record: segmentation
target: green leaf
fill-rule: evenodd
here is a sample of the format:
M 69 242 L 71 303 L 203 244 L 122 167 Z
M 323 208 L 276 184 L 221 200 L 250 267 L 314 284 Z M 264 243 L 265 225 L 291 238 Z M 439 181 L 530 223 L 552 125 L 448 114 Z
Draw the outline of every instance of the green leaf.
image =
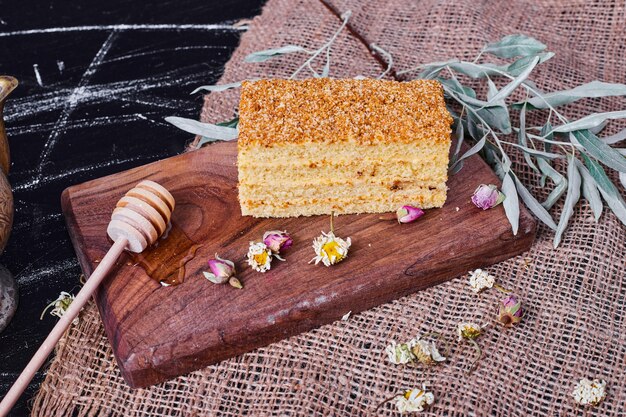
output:
M 626 140 L 626 129 L 623 130 L 611 136 L 606 137 L 602 138 L 599 138 L 601 141 L 607 144 L 614 144 L 623 140 Z
M 484 78 L 488 76 L 500 76 L 506 70 L 506 66 L 498 66 L 494 64 L 478 64 L 454 59 L 447 61 L 429 63 L 422 67 L 422 71 L 418 76 L 418 78 L 428 79 L 435 78 L 441 71 L 447 67 L 460 73 L 476 79 L 480 78 Z
M 514 143 L 507 142 L 507 144 L 517 148 L 523 151 L 525 156 L 530 155 L 535 156 L 540 158 L 553 159 L 561 159 L 565 157 L 563 155 L 539 150 L 527 147 L 528 146 L 521 145 Z M 530 165 L 532 164 L 533 169 L 539 172 L 534 164 L 531 159 L 530 163 L 529 161 L 526 162 Z
M 617 111 L 601 113 L 594 113 L 572 122 L 555 127 L 552 132 L 572 132 L 574 131 L 588 129 L 599 126 L 607 120 L 618 119 L 622 119 L 626 118 L 626 110 L 621 111 Z
M 279 56 L 292 53 L 301 52 L 307 52 L 305 48 L 295 45 L 286 45 L 286 46 L 254 52 L 250 54 L 245 57 L 244 62 L 250 63 L 254 63 L 263 62 L 273 58 Z
M 509 75 L 513 76 L 517 76 L 523 73 L 529 66 L 533 65 L 533 61 L 536 56 L 527 56 L 519 59 L 515 61 L 507 67 L 506 67 L 505 71 L 509 73 Z M 552 58 L 555 54 L 552 52 L 539 53 L 541 54 L 536 55 L 539 59 L 538 65 Z
M 445 78 L 439 77 L 435 79 L 446 87 L 458 94 L 464 95 L 476 99 L 476 94 L 475 90 L 470 87 L 463 86 L 456 78 Z
M 603 203 L 598 189 L 598 185 L 585 166 L 580 161 L 576 159 L 575 162 L 582 179 L 582 193 L 584 198 L 588 201 L 594 215 L 595 221 L 598 221 L 603 211 Z
M 477 153 L 482 149 L 485 144 L 487 136 L 488 135 L 484 135 L 483 138 L 476 143 L 459 158 L 452 167 L 453 170 L 457 164 L 471 156 Z
M 530 149 L 527 148 L 526 125 L 526 106 L 523 106 L 520 112 L 520 117 L 519 115 L 520 122 L 520 126 L 518 132 L 518 142 L 523 151 L 524 149 L 523 155 L 526 162 L 532 170 L 533 169 L 535 172 L 539 172 L 538 168 L 537 168 L 532 159 Z
M 216 125 L 219 126 L 229 127 L 236 128 L 238 127 L 239 119 L 239 117 L 236 117 L 232 119 L 227 121 L 217 123 Z
M 546 210 L 550 210 L 550 209 L 561 197 L 565 192 L 567 188 L 568 183 L 564 176 L 557 171 L 544 159 L 538 159 L 538 164 L 539 168 L 544 175 L 544 178 L 548 177 L 552 180 L 555 185 L 555 187 L 548 196 L 542 205 Z M 544 182 L 545 185 L 545 179 Z
M 592 156 L 600 161 L 609 167 L 621 172 L 626 172 L 626 158 L 617 151 L 597 138 L 597 137 L 587 130 L 573 132 L 573 137 L 575 138 L 572 143 L 576 144 L 576 141 Z
M 487 44 L 483 50 L 483 52 L 487 52 L 502 58 L 510 58 L 518 56 L 529 56 L 534 55 L 546 49 L 546 45 L 531 37 L 525 35 L 517 34 L 515 35 L 509 35 L 496 42 Z
M 626 189 L 626 173 L 620 172 L 619 175 L 619 179 L 624 189 Z
M 527 189 L 515 175 L 515 182 L 518 194 L 522 199 L 525 204 L 531 211 L 539 219 L 545 224 L 552 229 L 556 230 L 557 226 L 553 219 L 547 211 L 536 199 Z
M 241 82 L 237 82 L 233 83 L 218 85 L 209 85 L 201 86 L 197 88 L 190 93 L 192 95 L 196 93 L 201 91 L 214 92 L 219 92 L 228 90 L 240 87 L 241 86 Z
M 468 111 L 466 118 L 467 118 L 467 127 L 468 131 L 474 140 L 475 138 L 478 142 L 479 138 L 483 138 L 486 134 L 480 126 L 476 118 L 473 113 Z
M 497 130 L 505 134 L 510 134 L 512 131 L 509 112 L 506 105 L 502 104 L 503 105 L 492 105 L 484 107 L 478 109 L 474 109 L 476 112 L 492 129 Z
M 590 158 L 583 153 L 582 156 L 588 169 L 590 174 L 596 182 L 599 190 L 602 196 L 619 220 L 626 226 L 626 204 L 617 189 L 608 177 L 599 163 Z
M 552 132 L 552 126 L 549 120 L 548 120 L 544 126 L 542 128 L 540 132 L 540 136 L 550 141 L 554 141 L 554 135 Z M 544 144 L 544 150 L 549 152 L 551 149 L 552 144 L 548 142 L 543 142 Z
M 519 201 L 515 185 L 510 173 L 508 171 L 503 178 L 502 191 L 506 197 L 503 203 L 506 215 L 512 228 L 513 234 L 517 236 L 519 225 L 519 216 L 520 212 L 519 207 Z
M 560 217 L 558 225 L 553 242 L 554 248 L 557 248 L 561 241 L 563 233 L 565 230 L 573 213 L 574 208 L 580 198 L 581 177 L 574 161 L 574 157 L 568 155 L 568 188 L 563 210 Z
M 489 104 L 503 100 L 507 97 L 520 85 L 526 80 L 539 61 L 539 57 L 534 57 L 531 62 L 525 70 L 518 76 L 512 81 L 501 89 L 498 93 L 489 100 Z
M 490 78 L 487 78 L 488 85 L 487 100 L 490 101 L 491 101 L 494 96 L 498 93 L 498 90 L 496 86 Z
M 203 123 L 196 120 L 172 116 L 164 118 L 166 121 L 187 132 L 205 137 L 210 141 L 221 140 L 225 140 L 225 141 L 237 139 L 238 135 L 237 129 L 229 127 L 215 125 L 208 123 Z
M 534 97 L 527 101 L 529 105 L 529 109 L 545 109 L 549 107 L 546 101 L 553 107 L 569 104 L 577 101 L 583 98 L 594 98 L 616 96 L 622 96 L 626 95 L 626 84 L 610 83 L 599 81 L 593 81 L 568 90 L 559 91 L 543 94 L 543 99 L 539 97 Z M 518 102 L 513 106 L 521 106 L 522 102 Z
M 455 149 L 453 154 L 452 161 L 452 165 L 454 165 L 455 164 L 457 159 L 460 152 L 460 150 L 464 141 L 464 131 L 462 119 L 459 117 L 456 124 L 455 134 L 457 141 Z

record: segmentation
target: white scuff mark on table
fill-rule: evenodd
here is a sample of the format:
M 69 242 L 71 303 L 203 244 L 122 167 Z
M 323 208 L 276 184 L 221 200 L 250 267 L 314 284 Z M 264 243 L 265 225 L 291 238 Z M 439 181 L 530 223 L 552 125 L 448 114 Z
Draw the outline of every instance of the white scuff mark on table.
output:
M 39 71 L 39 69 L 38 64 L 33 64 L 33 68 L 37 82 L 39 86 L 43 87 L 43 83 L 41 75 Z
M 133 53 L 128 54 L 112 58 L 107 59 L 102 63 L 110 63 L 129 59 L 133 59 L 138 57 L 152 55 L 162 53 L 183 51 L 194 50 L 201 50 L 212 49 L 227 50 L 231 49 L 229 47 L 221 45 L 196 45 L 194 46 L 182 46 L 171 48 L 167 48 L 151 50 L 150 51 Z
M 73 111 L 84 94 L 85 88 L 91 78 L 98 68 L 104 57 L 109 50 L 118 34 L 118 31 L 113 31 L 103 43 L 101 47 L 82 76 L 78 83 L 66 101 L 61 114 L 57 121 L 57 123 L 51 132 L 41 152 L 35 181 L 38 182 L 43 178 L 43 170 L 51 153 L 55 146 L 60 134 L 60 130 L 64 127 Z
M 188 68 L 179 68 L 166 72 L 161 75 L 142 79 L 128 80 L 109 83 L 84 86 L 80 92 L 80 105 L 98 104 L 117 100 L 138 103 L 161 108 L 165 106 L 180 110 L 182 105 L 188 105 L 188 102 L 182 102 L 167 100 L 151 95 L 148 100 L 140 100 L 139 95 L 150 90 L 174 86 L 182 86 L 196 84 L 205 78 L 207 74 L 193 73 L 195 74 L 180 75 Z M 14 99 L 10 101 L 5 113 L 5 122 L 13 122 L 41 114 L 58 110 L 64 108 L 74 89 L 65 88 L 32 95 L 28 97 Z
M 64 134 L 70 130 L 103 126 L 108 126 L 141 120 L 146 120 L 153 121 L 142 114 L 136 113 L 132 114 L 117 116 L 105 116 L 86 119 L 77 119 L 68 122 L 62 130 Z M 43 123 L 38 123 L 21 126 L 13 126 L 6 129 L 8 134 L 13 136 L 27 134 L 42 132 L 48 132 L 56 126 L 56 122 L 47 122 Z
M 58 69 L 60 74 L 62 74 L 65 68 L 65 66 L 64 61 L 58 60 L 56 61 Z
M 28 190 L 37 186 L 49 183 L 82 172 L 86 172 L 110 166 L 146 159 L 160 159 L 169 156 L 169 152 L 158 153 L 160 154 L 146 155 L 142 155 L 134 157 L 121 159 L 113 159 L 103 162 L 86 166 L 76 168 L 64 171 L 58 174 L 48 175 L 44 178 L 40 179 L 33 179 L 29 181 L 24 181 L 16 184 L 13 188 L 14 191 Z
M 0 32 L 0 37 L 40 34 L 75 32 L 98 31 L 213 31 L 218 30 L 229 31 L 245 31 L 248 27 L 240 27 L 230 24 L 118 24 L 116 25 L 89 25 L 79 26 L 57 27 L 34 29 L 22 30 L 6 32 Z
M 60 261 L 48 266 L 32 271 L 24 271 L 15 278 L 17 283 L 22 286 L 29 285 L 52 277 L 56 277 L 67 270 L 76 268 L 79 264 L 76 259 L 70 259 L 68 260 Z

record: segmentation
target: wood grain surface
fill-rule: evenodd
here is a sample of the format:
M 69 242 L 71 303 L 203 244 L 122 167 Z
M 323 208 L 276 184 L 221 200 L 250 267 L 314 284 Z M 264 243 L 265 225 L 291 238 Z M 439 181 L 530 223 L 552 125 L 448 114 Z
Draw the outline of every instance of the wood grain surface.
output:
M 495 175 L 478 156 L 470 158 L 461 172 L 450 178 L 448 199 L 444 208 L 428 210 L 417 223 L 401 225 L 394 221 L 379 220 L 379 215 L 346 215 L 335 218 L 335 231 L 338 236 L 352 238 L 353 244 L 346 260 L 330 268 L 307 263 L 314 257 L 311 241 L 329 226 L 329 218 L 324 216 L 283 219 L 257 219 L 241 216 L 237 197 L 236 143 L 217 143 L 203 149 L 68 188 L 62 194 L 62 204 L 71 237 L 84 273 L 88 276 L 110 246 L 105 231 L 113 208 L 120 197 L 143 178 L 159 182 L 171 191 L 177 204 L 171 220 L 194 241 L 202 244 L 195 258 L 188 263 L 185 283 L 172 287 L 163 287 L 147 276 L 143 269 L 124 257 L 118 262 L 117 270 L 106 279 L 95 297 L 123 376 L 132 387 L 145 387 L 339 319 L 348 312 L 356 313 L 461 275 L 471 269 L 488 265 L 521 253 L 529 248 L 534 238 L 536 222 L 522 206 L 519 233 L 513 237 L 502 206 L 485 212 L 473 206 L 469 198 L 479 183 L 500 183 Z M 285 262 L 274 262 L 270 271 L 264 274 L 253 271 L 244 262 L 250 240 L 260 240 L 264 231 L 273 229 L 287 230 L 295 240 Z M 236 263 L 243 290 L 210 283 L 201 274 L 215 253 Z

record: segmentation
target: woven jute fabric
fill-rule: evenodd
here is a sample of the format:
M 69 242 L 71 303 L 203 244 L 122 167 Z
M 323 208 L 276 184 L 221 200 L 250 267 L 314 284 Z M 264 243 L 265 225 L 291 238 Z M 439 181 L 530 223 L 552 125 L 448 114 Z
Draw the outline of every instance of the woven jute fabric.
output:
M 487 268 L 503 286 L 513 290 L 523 299 L 526 312 L 523 322 L 510 330 L 494 324 L 499 294 L 494 290 L 477 296 L 471 292 L 465 276 L 289 339 L 147 389 L 130 390 L 122 380 L 95 307 L 88 306 L 63 339 L 33 405 L 33 416 L 63 416 L 330 415 L 371 415 L 380 401 L 425 382 L 437 400 L 423 415 L 467 416 L 570 415 L 619 416 L 626 410 L 626 228 L 607 210 L 596 224 L 586 202 L 576 207 L 571 223 L 558 250 L 552 247 L 553 232 L 540 225 L 536 242 L 528 253 Z M 314 48 L 324 43 L 339 26 L 341 13 L 352 9 L 351 32 L 343 31 L 333 49 L 332 77 L 378 76 L 384 68 L 368 48 L 373 42 L 393 54 L 395 73 L 422 63 L 453 57 L 473 59 L 483 44 L 510 33 L 524 33 L 541 39 L 557 56 L 539 69 L 533 80 L 544 90 L 562 89 L 595 79 L 625 83 L 626 7 L 623 2 L 550 1 L 504 2 L 463 0 L 425 1 L 332 1 L 325 5 L 316 0 L 303 1 L 269 0 L 261 16 L 255 18 L 225 70 L 221 83 L 259 77 L 288 77 L 303 61 L 303 56 L 290 55 L 260 64 L 245 64 L 242 59 L 250 52 L 291 43 Z M 448 362 L 436 367 L 391 366 L 384 357 L 384 347 L 392 340 L 406 340 L 425 332 L 441 332 L 451 341 Z M 605 379 L 609 386 L 607 399 L 596 409 L 582 409 L 573 402 L 570 394 L 576 381 L 584 377 Z M 485 353 L 475 372 L 468 376 L 464 371 L 474 357 L 470 345 L 455 340 L 456 325 L 464 320 L 490 325 L 478 341 Z M 231 118 L 237 106 L 237 91 L 208 94 L 200 118 L 214 123 Z M 626 108 L 622 99 L 586 100 L 568 109 L 568 116 Z M 545 198 L 547 192 L 518 157 L 513 165 L 531 191 Z M 378 415 L 397 415 L 391 403 L 379 409 Z M 558 215 L 561 205 L 552 210 Z

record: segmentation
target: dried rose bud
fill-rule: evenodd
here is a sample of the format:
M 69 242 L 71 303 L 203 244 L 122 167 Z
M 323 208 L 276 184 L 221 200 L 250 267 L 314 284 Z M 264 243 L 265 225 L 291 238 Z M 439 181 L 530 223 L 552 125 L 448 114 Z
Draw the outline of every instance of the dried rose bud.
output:
M 424 214 L 424 212 L 422 209 L 409 205 L 404 205 L 398 209 L 396 213 L 397 217 L 399 223 L 403 224 L 404 223 L 410 223 L 416 220 Z
M 263 242 L 273 253 L 278 254 L 283 252 L 291 247 L 293 243 L 292 239 L 286 231 L 276 231 L 266 231 L 263 237 Z
M 228 282 L 230 278 L 234 276 L 235 272 L 235 264 L 231 261 L 220 258 L 216 253 L 215 258 L 208 261 L 209 268 L 211 269 L 211 273 L 207 272 L 203 272 L 204 276 L 210 281 L 217 284 L 222 284 Z
M 501 300 L 499 308 L 499 320 L 504 326 L 509 327 L 513 326 L 521 321 L 524 313 L 522 307 L 521 302 L 516 295 L 510 295 Z
M 475 191 L 471 199 L 474 204 L 479 208 L 486 210 L 494 207 L 498 205 L 503 202 L 506 197 L 503 193 L 498 190 L 497 186 L 490 184 L 489 185 L 481 184 Z

